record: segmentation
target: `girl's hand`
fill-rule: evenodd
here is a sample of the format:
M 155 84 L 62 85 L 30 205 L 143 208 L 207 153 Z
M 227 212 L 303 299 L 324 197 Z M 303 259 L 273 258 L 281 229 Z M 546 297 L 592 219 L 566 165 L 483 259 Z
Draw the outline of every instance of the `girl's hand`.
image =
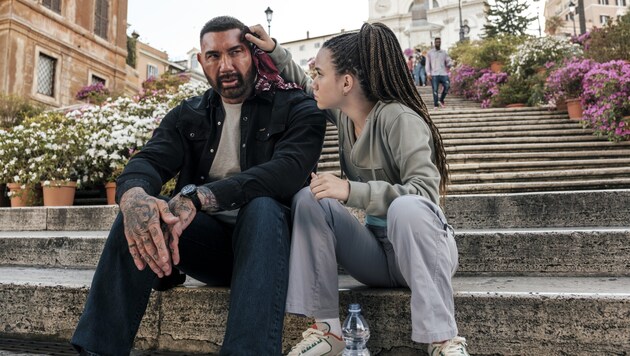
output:
M 349 181 L 341 179 L 330 173 L 326 173 L 319 175 L 311 172 L 311 181 L 310 188 L 315 197 L 319 200 L 323 198 L 331 198 L 346 202 L 348 199 L 350 191 Z

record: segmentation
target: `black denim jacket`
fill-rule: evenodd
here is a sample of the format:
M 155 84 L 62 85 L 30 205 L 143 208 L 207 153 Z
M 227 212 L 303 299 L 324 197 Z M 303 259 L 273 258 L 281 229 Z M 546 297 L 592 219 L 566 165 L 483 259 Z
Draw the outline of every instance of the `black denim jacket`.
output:
M 210 181 L 208 174 L 216 153 L 225 116 L 220 96 L 210 89 L 204 95 L 185 100 L 166 115 L 144 148 L 131 159 L 117 181 L 117 202 L 128 189 L 141 186 L 149 195 L 157 196 L 163 184 L 179 173 L 175 194 L 186 184 L 206 185 L 215 194 L 220 208 L 224 210 L 237 209 L 254 198 L 264 196 L 289 204 L 293 195 L 306 184 L 310 173 L 315 169 L 321 153 L 325 131 L 325 114 L 317 108 L 315 101 L 300 90 L 278 91 L 274 94 L 267 92 L 250 97 L 243 103 L 241 111 L 240 173 L 225 179 Z

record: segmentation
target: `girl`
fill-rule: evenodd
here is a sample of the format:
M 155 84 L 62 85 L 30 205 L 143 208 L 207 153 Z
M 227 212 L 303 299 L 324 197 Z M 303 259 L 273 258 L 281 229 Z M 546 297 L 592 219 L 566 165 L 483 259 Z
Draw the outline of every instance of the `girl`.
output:
M 439 206 L 440 195 L 444 195 L 448 176 L 446 158 L 440 134 L 430 118 L 425 105 L 415 87 L 396 37 L 388 27 L 380 23 L 366 24 L 358 32 L 341 34 L 325 42 L 315 58 L 316 77 L 312 81 L 298 65 L 292 62 L 290 54 L 271 40 L 260 24 L 251 28 L 260 38 L 249 35 L 245 38 L 270 53 L 284 79 L 298 83 L 314 96 L 320 109 L 328 109 L 339 131 L 339 147 L 341 167 L 347 179 L 342 179 L 330 174 L 312 175 L 312 183 L 294 196 L 292 208 L 293 220 L 287 312 L 315 317 L 316 323 L 303 333 L 304 339 L 294 347 L 289 355 L 341 355 L 343 348 L 339 315 L 337 262 L 362 284 L 378 287 L 410 287 L 411 293 L 412 341 L 428 344 L 429 355 L 467 355 L 465 339 L 457 336 L 451 278 L 457 268 L 458 258 L 453 232 Z M 363 209 L 366 214 L 365 225 L 361 224 L 340 202 L 347 206 Z

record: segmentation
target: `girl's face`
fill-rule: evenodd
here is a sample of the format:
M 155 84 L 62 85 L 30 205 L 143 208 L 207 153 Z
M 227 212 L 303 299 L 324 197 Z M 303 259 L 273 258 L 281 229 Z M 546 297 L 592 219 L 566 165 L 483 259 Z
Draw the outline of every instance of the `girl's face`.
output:
M 336 109 L 340 107 L 344 97 L 343 92 L 343 76 L 337 75 L 333 64 L 330 50 L 326 48 L 321 48 L 315 58 L 315 66 L 316 74 L 312 86 L 315 100 L 316 100 L 319 109 Z

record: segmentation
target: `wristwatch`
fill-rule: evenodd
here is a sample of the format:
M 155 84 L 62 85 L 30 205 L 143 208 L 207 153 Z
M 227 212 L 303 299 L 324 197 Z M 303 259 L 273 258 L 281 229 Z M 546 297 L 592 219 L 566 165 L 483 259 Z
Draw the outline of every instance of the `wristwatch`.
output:
M 181 196 L 185 197 L 191 200 L 193 203 L 197 211 L 200 211 L 202 207 L 200 200 L 197 193 L 197 186 L 193 184 L 188 184 L 182 188 L 180 192 Z

